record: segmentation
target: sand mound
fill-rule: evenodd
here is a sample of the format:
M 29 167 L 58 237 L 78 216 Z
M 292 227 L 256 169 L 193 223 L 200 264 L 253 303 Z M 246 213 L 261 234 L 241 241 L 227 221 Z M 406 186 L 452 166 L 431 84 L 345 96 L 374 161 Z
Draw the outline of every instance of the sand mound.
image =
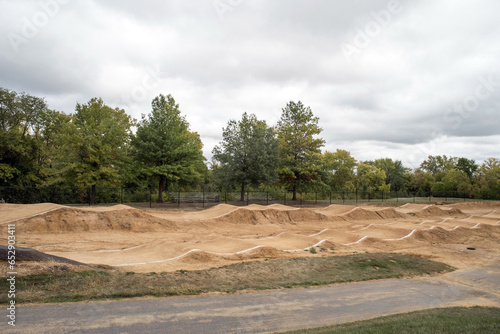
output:
M 262 207 L 262 209 L 256 209 L 255 207 L 251 209 L 243 208 L 239 208 L 221 216 L 215 218 L 216 221 L 227 222 L 237 224 L 250 224 L 254 225 L 261 224 L 294 224 L 298 222 L 309 221 L 318 221 L 325 220 L 326 216 L 308 209 L 293 209 L 287 210 Z
M 63 207 L 63 206 L 55 204 L 50 203 L 30 204 L 32 205 L 14 204 L 2 203 L 0 206 L 0 223 L 4 223 L 11 222 L 27 218 L 48 212 Z
M 345 213 L 340 215 L 341 216 L 349 220 L 371 220 L 380 219 L 401 218 L 406 218 L 406 215 L 399 212 L 392 208 L 372 209 L 368 209 L 357 207 Z
M 180 258 L 180 261 L 186 263 L 202 263 L 213 262 L 220 258 L 220 256 L 212 254 L 208 252 L 202 251 L 194 251 Z
M 444 209 L 433 205 L 424 208 L 418 211 L 414 212 L 414 215 L 418 217 L 424 218 L 425 217 L 433 217 L 454 216 L 461 216 L 465 215 L 460 209 L 456 208 Z
M 500 201 L 493 201 L 489 202 L 471 202 L 457 203 L 449 205 L 447 206 L 453 207 L 459 209 L 469 209 L 473 208 L 474 209 L 487 208 L 491 208 L 500 207 Z
M 17 222 L 19 228 L 28 233 L 39 233 L 96 231 L 111 230 L 142 232 L 172 230 L 176 228 L 176 224 L 172 222 L 154 217 L 149 215 L 143 211 L 135 209 L 124 209 L 108 211 L 90 211 L 63 207 L 58 209 L 26 219 L 23 219 Z

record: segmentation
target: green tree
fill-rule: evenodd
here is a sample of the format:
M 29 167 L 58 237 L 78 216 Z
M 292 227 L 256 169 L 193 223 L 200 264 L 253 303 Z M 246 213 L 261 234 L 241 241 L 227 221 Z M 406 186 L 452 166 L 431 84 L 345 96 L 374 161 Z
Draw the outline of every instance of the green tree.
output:
M 476 164 L 474 160 L 465 158 L 461 157 L 463 158 L 458 158 L 455 168 L 455 169 L 460 170 L 467 174 L 467 175 L 472 182 L 474 174 L 478 169 L 480 167 Z
M 420 168 L 424 171 L 431 173 L 439 182 L 446 172 L 450 170 L 455 168 L 457 160 L 457 158 L 451 157 L 447 157 L 446 155 L 440 156 L 433 156 L 429 155 L 428 158 L 421 163 Z
M 417 169 L 411 176 L 409 187 L 410 190 L 416 192 L 423 192 L 427 193 L 431 191 L 434 184 L 435 184 L 436 180 L 433 175 L 429 172 L 425 172 L 421 169 Z
M 76 111 L 62 136 L 63 144 L 60 166 L 61 170 L 61 175 L 68 184 L 86 186 L 91 186 L 91 203 L 96 204 L 96 185 L 101 184 L 115 186 L 120 180 L 120 163 L 125 155 L 125 151 L 130 137 L 130 129 L 132 125 L 132 120 L 122 109 L 112 108 L 104 104 L 103 100 L 99 98 L 93 98 L 86 104 L 76 104 Z
M 326 177 L 325 183 L 333 190 L 337 191 L 344 190 L 350 190 L 354 181 L 355 173 L 355 168 L 357 164 L 356 159 L 352 157 L 348 151 L 337 149 L 334 153 L 326 151 L 323 155 L 323 167 L 325 171 Z
M 365 192 L 369 192 L 381 190 L 386 190 L 385 183 L 386 177 L 385 172 L 381 169 L 362 162 L 357 165 L 357 171 L 355 181 L 356 189 L 361 190 Z
M 289 186 L 293 192 L 293 200 L 296 200 L 297 187 L 298 183 L 305 184 L 319 180 L 320 176 L 322 158 L 320 149 L 324 144 L 324 140 L 316 137 L 322 130 L 318 125 L 319 118 L 314 116 L 310 108 L 303 105 L 301 101 L 296 102 L 290 101 L 282 110 L 282 114 L 277 126 L 280 154 L 280 165 L 278 169 L 278 174 L 281 182 Z
M 241 191 L 240 201 L 244 201 L 245 189 L 246 186 L 256 186 L 274 181 L 276 177 L 276 169 L 278 166 L 278 141 L 272 128 L 268 127 L 265 121 L 258 120 L 256 116 L 244 113 L 240 121 L 230 120 L 226 128 L 223 129 L 223 141 L 212 150 L 215 165 L 213 170 L 215 179 L 222 185 L 227 187 L 236 185 L 240 187 Z
M 477 184 L 478 197 L 483 199 L 500 200 L 500 159 L 491 157 L 485 160 L 478 170 Z
M 443 196 L 444 195 L 448 196 L 453 194 L 462 195 L 466 195 L 470 196 L 473 192 L 472 184 L 467 174 L 461 170 L 453 169 L 446 172 L 445 173 L 441 181 L 435 183 L 432 187 L 432 193 L 438 196 Z
M 147 117 L 144 115 L 137 128 L 136 136 L 132 139 L 132 143 L 137 161 L 140 163 L 145 173 L 157 179 L 159 186 L 159 193 L 158 202 L 163 203 L 163 192 L 168 188 L 169 184 L 182 182 L 193 183 L 203 178 L 203 174 L 205 167 L 202 149 L 202 144 L 198 134 L 189 130 L 189 124 L 181 114 L 178 105 L 170 94 L 166 96 L 160 94 L 152 100 L 152 111 Z
M 41 143 L 41 135 L 42 119 L 47 112 L 47 105 L 44 99 L 33 96 L 23 93 L 20 94 L 0 87 L 0 185 L 34 186 L 41 183 L 40 166 L 39 161 L 42 154 Z
M 390 183 L 390 191 L 402 191 L 406 189 L 408 181 L 406 172 L 405 168 L 400 160 L 393 161 L 392 159 L 388 158 L 378 159 L 372 162 L 366 162 L 384 171 L 386 175 L 385 183 L 389 185 Z

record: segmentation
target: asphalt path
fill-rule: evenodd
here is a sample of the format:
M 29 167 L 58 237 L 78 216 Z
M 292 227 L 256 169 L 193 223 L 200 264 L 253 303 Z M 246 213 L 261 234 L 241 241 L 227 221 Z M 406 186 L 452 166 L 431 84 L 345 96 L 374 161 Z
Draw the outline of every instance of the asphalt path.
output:
M 439 307 L 480 305 L 500 307 L 500 264 L 459 271 L 439 277 L 385 280 L 320 287 L 233 295 L 161 298 L 119 301 L 30 306 L 18 307 L 16 311 L 16 327 L 9 326 L 4 315 L 0 328 L 0 333 L 103 333 L 265 333 L 283 330 L 297 329 L 348 322 L 392 314 Z

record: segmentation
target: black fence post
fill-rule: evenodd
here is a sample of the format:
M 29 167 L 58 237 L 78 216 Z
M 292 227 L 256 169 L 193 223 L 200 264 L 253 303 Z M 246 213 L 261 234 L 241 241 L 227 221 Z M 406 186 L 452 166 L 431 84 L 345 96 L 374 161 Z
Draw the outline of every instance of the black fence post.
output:
M 356 187 L 355 197 L 356 195 L 356 203 L 358 203 L 358 190 Z
M 329 195 L 329 200 L 331 206 L 332 203 L 332 193 L 330 190 Z
M 266 195 L 266 205 L 269 205 L 269 193 L 267 190 Z
M 150 195 L 149 200 L 150 204 L 150 208 L 152 208 L 152 188 L 153 187 L 149 186 Z
M 180 193 L 181 193 L 179 189 L 178 191 L 178 207 L 180 207 Z
M 203 206 L 202 206 L 204 209 L 205 205 L 205 189 L 203 186 L 203 195 L 202 200 Z
M 247 191 L 247 207 L 249 204 L 249 191 Z
M 120 187 L 120 203 L 123 204 L 123 187 Z
M 315 192 L 315 205 L 317 205 L 317 192 Z
M 286 191 L 284 191 L 284 205 L 286 205 Z

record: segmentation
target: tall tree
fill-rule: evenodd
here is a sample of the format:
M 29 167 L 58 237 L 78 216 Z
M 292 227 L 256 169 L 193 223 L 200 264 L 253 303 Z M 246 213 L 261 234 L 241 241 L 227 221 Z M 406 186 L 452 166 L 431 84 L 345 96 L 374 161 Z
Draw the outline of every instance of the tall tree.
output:
M 423 171 L 430 172 L 439 182 L 447 171 L 455 168 L 457 159 L 453 157 L 447 157 L 446 155 L 440 156 L 430 156 L 426 160 L 421 163 L 420 167 Z
M 114 109 L 104 104 L 103 100 L 99 98 L 92 98 L 87 104 L 77 104 L 75 113 L 64 134 L 64 140 L 65 144 L 63 148 L 64 154 L 61 174 L 68 183 L 91 187 L 91 203 L 96 204 L 96 185 L 100 184 L 111 185 L 117 185 L 120 175 L 119 164 L 124 156 L 124 152 L 130 137 L 130 129 L 132 125 L 132 120 L 123 109 L 116 108 Z
M 258 120 L 255 115 L 244 113 L 240 121 L 230 120 L 226 128 L 223 129 L 223 141 L 213 149 L 214 169 L 214 177 L 221 184 L 225 186 L 231 186 L 236 185 L 240 187 L 241 193 L 240 201 L 244 201 L 245 189 L 246 186 L 256 186 L 274 181 L 276 177 L 275 171 L 278 166 L 278 142 L 272 128 L 268 127 L 265 121 Z
M 386 177 L 385 172 L 381 169 L 363 162 L 360 162 L 357 167 L 357 171 L 355 180 L 356 188 L 363 191 L 368 192 L 376 191 L 381 190 L 386 190 L 384 186 L 386 185 L 385 182 Z
M 472 181 L 474 174 L 478 169 L 479 167 L 475 162 L 473 159 L 469 159 L 462 157 L 463 158 L 458 158 L 455 168 L 455 169 L 460 170 L 467 174 L 467 175 L 471 181 Z
M 293 192 L 293 200 L 296 200 L 297 187 L 299 183 L 305 184 L 319 179 L 322 158 L 320 149 L 324 144 L 324 140 L 316 137 L 322 130 L 318 125 L 319 118 L 314 116 L 310 108 L 303 105 L 300 101 L 296 102 L 290 101 L 282 111 L 281 117 L 277 125 L 280 153 L 280 165 L 278 169 L 278 174 L 282 183 L 288 185 Z
M 323 167 L 326 171 L 327 179 L 326 183 L 330 186 L 330 189 L 338 191 L 343 190 L 350 190 L 354 180 L 354 171 L 357 163 L 355 158 L 352 157 L 348 151 L 337 149 L 334 153 L 326 151 L 323 155 Z
M 205 167 L 201 141 L 198 134 L 189 130 L 189 124 L 182 115 L 173 97 L 170 94 L 166 96 L 160 95 L 154 98 L 152 102 L 152 111 L 146 118 L 145 114 L 138 125 L 136 135 L 132 140 L 136 158 L 142 165 L 146 173 L 158 179 L 159 189 L 158 203 L 163 202 L 163 193 L 170 183 L 180 182 L 193 183 L 202 178 L 202 172 Z
M 500 200 L 500 159 L 491 157 L 486 160 L 482 164 L 478 171 L 478 179 L 477 186 L 478 184 L 479 197 L 485 199 Z
M 31 186 L 37 185 L 41 183 L 39 159 L 41 152 L 41 147 L 40 130 L 42 126 L 42 119 L 47 112 L 47 105 L 44 99 L 23 93 L 19 94 L 8 89 L 0 88 L 0 185 L 8 185 Z
M 366 162 L 384 171 L 386 175 L 385 183 L 390 185 L 390 191 L 401 191 L 407 188 L 406 187 L 408 182 L 405 168 L 400 160 L 393 161 L 392 159 L 388 158 L 378 159 L 372 162 Z

